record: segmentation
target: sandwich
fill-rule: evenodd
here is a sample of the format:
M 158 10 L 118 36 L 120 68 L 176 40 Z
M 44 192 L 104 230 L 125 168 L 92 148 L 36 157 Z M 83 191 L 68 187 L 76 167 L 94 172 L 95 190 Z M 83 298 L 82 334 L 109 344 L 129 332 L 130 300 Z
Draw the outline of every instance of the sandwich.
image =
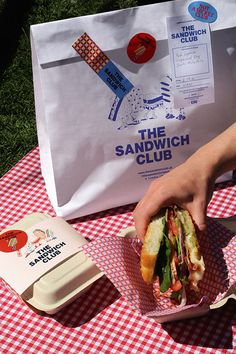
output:
M 196 232 L 192 219 L 188 211 L 175 206 L 163 209 L 151 219 L 147 229 L 141 251 L 141 256 L 140 260 L 141 266 L 141 273 L 144 280 L 148 285 L 159 281 L 159 289 L 162 294 L 171 289 L 172 291 L 171 298 L 178 301 L 182 304 L 186 303 L 186 296 L 185 287 L 187 286 L 196 292 L 198 291 L 198 283 L 203 277 L 205 269 L 203 258 L 201 254 Z

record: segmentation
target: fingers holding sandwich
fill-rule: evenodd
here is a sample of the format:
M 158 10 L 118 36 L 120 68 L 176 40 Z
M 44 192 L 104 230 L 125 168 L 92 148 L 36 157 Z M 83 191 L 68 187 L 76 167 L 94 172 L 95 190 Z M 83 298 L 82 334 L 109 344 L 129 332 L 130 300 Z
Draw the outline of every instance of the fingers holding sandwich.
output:
M 188 201 L 189 205 L 193 199 L 192 193 L 187 192 L 186 187 L 179 185 L 172 173 L 168 173 L 168 174 L 164 176 L 157 179 L 151 183 L 145 195 L 139 202 L 134 210 L 133 215 L 134 220 L 137 234 L 140 240 L 143 241 L 147 228 L 152 216 L 158 213 L 161 208 L 166 207 L 170 205 L 175 204 L 186 208 Z
M 161 208 L 173 205 L 177 205 L 189 211 L 196 226 L 199 230 L 204 231 L 206 228 L 206 213 L 207 205 L 212 195 L 213 187 L 207 176 L 203 171 L 199 171 L 198 166 L 187 161 L 187 162 L 177 167 L 168 173 L 152 182 L 144 196 L 137 205 L 134 211 L 133 215 L 137 234 L 140 240 L 143 241 L 146 230 L 151 217 L 157 213 Z
M 159 194 L 159 189 L 157 185 L 158 180 L 154 182 L 156 183 L 152 183 L 149 188 L 147 192 L 137 205 L 133 213 L 133 216 L 135 224 L 136 231 L 139 239 L 143 242 L 146 231 L 149 223 L 152 216 L 156 214 L 164 205 L 166 201 L 166 196 L 165 196 L 160 193 Z
M 145 234 L 147 230 L 148 225 L 152 217 L 156 214 L 164 207 L 171 205 L 177 205 L 187 210 L 191 215 L 193 221 L 197 229 L 202 232 L 206 230 L 206 216 L 207 204 L 204 199 L 200 200 L 191 195 L 191 201 L 181 201 L 181 198 L 177 196 L 174 198 L 168 194 L 164 196 L 159 193 L 159 189 L 156 189 L 156 186 L 152 185 L 147 194 L 140 201 L 137 205 L 133 213 L 134 222 L 138 238 L 143 242 Z M 185 197 L 188 199 L 188 196 Z

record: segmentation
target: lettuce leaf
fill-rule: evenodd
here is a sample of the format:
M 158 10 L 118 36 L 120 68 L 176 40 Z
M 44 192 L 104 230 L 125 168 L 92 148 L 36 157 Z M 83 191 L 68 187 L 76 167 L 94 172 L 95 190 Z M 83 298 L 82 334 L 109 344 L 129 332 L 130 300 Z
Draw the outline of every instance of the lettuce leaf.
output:
M 180 255 L 181 257 L 181 251 L 179 237 L 176 236 L 175 238 L 175 242 L 174 247 L 177 253 L 178 258 Z
M 170 263 L 170 259 L 171 249 L 170 242 L 167 236 L 164 233 L 164 236 L 162 240 L 159 252 L 155 270 L 155 274 L 157 274 L 159 278 L 160 286 L 160 290 L 161 292 L 165 292 L 170 288 L 171 284 L 171 276 Z

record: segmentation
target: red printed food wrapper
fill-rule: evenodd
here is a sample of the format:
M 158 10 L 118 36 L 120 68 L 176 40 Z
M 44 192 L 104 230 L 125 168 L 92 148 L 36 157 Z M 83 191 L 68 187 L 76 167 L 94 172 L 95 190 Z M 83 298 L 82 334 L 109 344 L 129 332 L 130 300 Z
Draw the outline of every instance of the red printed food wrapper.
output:
M 187 304 L 182 307 L 174 304 L 170 299 L 169 293 L 161 294 L 157 300 L 153 294 L 153 286 L 145 283 L 142 278 L 140 271 L 140 260 L 139 253 L 140 243 L 136 238 L 116 237 L 112 237 L 98 238 L 87 245 L 83 246 L 84 252 L 93 260 L 130 304 L 133 308 L 143 315 L 155 319 L 159 322 L 164 322 L 202 315 L 210 310 L 212 304 L 216 304 L 231 292 L 235 291 L 236 283 L 236 235 L 217 222 L 210 220 L 208 226 L 208 234 L 199 236 L 199 241 L 206 268 L 203 280 L 199 284 L 199 293 L 196 294 L 187 290 Z

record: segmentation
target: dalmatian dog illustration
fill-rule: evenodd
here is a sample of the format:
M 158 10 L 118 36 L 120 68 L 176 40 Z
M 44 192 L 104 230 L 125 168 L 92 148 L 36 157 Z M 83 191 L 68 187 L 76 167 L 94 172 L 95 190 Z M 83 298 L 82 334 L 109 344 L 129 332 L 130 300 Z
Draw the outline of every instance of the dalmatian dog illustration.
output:
M 143 93 L 142 88 L 138 86 L 133 88 L 122 100 L 116 97 L 112 105 L 109 116 L 108 118 L 113 121 L 121 120 L 121 124 L 117 129 L 123 129 L 128 127 L 128 126 L 140 124 L 142 121 L 150 119 L 158 119 L 158 112 L 160 115 L 160 110 L 163 112 L 166 119 L 171 119 L 184 120 L 185 116 L 183 108 L 177 109 L 173 108 L 172 80 L 168 75 L 163 77 L 160 81 L 160 92 L 157 96 L 155 93 Z

